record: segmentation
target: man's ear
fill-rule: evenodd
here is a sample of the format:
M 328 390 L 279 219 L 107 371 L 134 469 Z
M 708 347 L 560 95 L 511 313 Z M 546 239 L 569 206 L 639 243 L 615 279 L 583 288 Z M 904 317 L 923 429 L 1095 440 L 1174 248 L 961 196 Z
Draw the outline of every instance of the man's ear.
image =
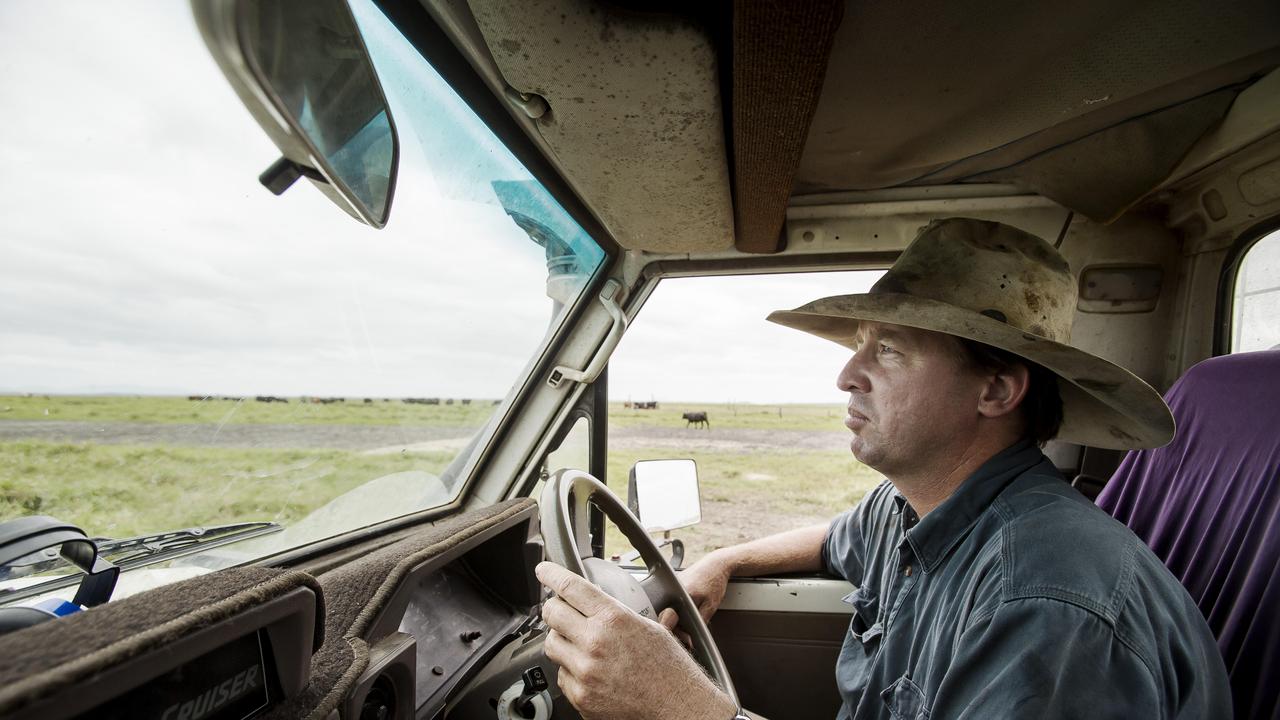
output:
M 1023 363 L 1013 363 L 987 377 L 978 402 L 979 415 L 989 418 L 998 418 L 1012 413 L 1020 406 L 1028 391 L 1030 382 L 1030 371 Z

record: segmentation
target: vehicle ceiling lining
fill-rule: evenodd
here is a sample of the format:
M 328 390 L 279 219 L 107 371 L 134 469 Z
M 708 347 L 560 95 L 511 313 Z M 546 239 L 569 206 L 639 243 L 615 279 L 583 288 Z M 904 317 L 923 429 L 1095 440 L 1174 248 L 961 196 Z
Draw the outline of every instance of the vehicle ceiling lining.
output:
M 1001 182 L 1044 196 L 1095 221 L 1108 222 L 1163 184 L 1195 143 L 1219 126 L 1239 92 L 1280 65 L 1280 4 L 1270 0 L 1170 0 L 1136 3 L 1096 0 L 1048 6 L 1006 0 L 984 3 L 872 3 L 843 0 L 843 18 L 760 36 L 761 25 L 735 20 L 730 52 L 717 63 L 717 47 L 707 28 L 664 3 L 665 12 L 636 12 L 635 3 L 562 0 L 552 3 L 519 3 L 514 0 L 467 0 L 497 65 L 512 87 L 546 97 L 551 109 L 536 125 L 573 184 L 625 248 L 672 253 L 708 253 L 735 247 L 748 252 L 778 251 L 784 209 L 768 198 L 901 187 Z M 832 45 L 824 71 L 802 77 L 822 77 L 821 92 L 806 129 L 809 86 L 770 66 L 810 61 L 794 49 L 806 45 L 808 55 Z M 755 133 L 736 126 L 744 118 L 769 114 L 786 119 Z M 713 12 L 743 12 L 754 5 L 724 1 Z M 721 87 L 733 87 L 728 119 L 722 110 Z M 797 133 L 805 137 L 797 167 L 793 158 Z M 780 78 L 773 87 L 758 80 Z
M 1225 5 L 1204 0 L 1122 3 L 1100 0 L 1046 6 L 1008 0 L 978 4 L 931 0 L 919 3 L 848 2 L 793 192 L 798 194 L 968 182 L 1007 182 L 1046 196 L 1097 221 L 1109 221 L 1162 182 L 1198 138 L 1220 123 L 1237 91 L 1280 63 L 1280 5 L 1270 0 L 1246 0 Z

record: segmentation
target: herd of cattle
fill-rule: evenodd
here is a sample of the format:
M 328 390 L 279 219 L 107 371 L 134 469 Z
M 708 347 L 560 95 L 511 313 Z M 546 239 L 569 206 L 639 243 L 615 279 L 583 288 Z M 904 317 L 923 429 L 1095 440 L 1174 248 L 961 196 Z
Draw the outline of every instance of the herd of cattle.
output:
M 627 409 L 633 409 L 642 410 L 651 409 L 655 410 L 658 409 L 658 401 L 634 402 L 629 400 L 624 402 L 624 407 Z
M 465 406 L 473 404 L 473 400 L 468 398 L 459 399 L 449 398 L 400 398 L 401 402 L 407 404 L 436 405 L 452 405 L 457 404 Z M 348 398 L 338 397 L 311 397 L 306 396 L 295 399 L 301 404 L 322 404 L 345 403 Z M 190 401 L 206 401 L 211 400 L 234 401 L 243 401 L 249 398 L 222 396 L 208 396 L 192 395 L 186 397 Z M 290 403 L 288 398 L 277 396 L 256 396 L 252 398 L 255 402 L 268 403 Z M 363 404 L 371 404 L 378 400 L 382 402 L 392 402 L 392 398 L 363 398 Z M 492 400 L 493 405 L 499 404 L 501 400 Z
M 709 417 L 707 411 L 693 411 L 682 413 L 682 419 L 686 421 L 686 428 L 693 427 L 700 427 L 710 430 Z M 647 401 L 635 402 L 628 400 L 624 402 L 624 408 L 628 409 L 643 410 L 654 410 L 658 409 L 658 401 Z
M 458 404 L 464 406 L 472 405 L 473 400 L 468 398 L 459 399 L 449 398 L 400 398 L 401 403 L 438 406 Z M 710 430 L 709 414 L 704 411 L 683 412 L 682 419 L 686 421 L 686 427 L 698 427 Z M 298 403 L 309 404 L 321 404 L 344 403 L 348 399 L 340 397 L 304 397 L 297 398 Z M 633 402 L 628 400 L 623 404 L 626 409 L 647 410 L 658 410 L 658 401 Z M 264 403 L 290 403 L 288 398 L 277 396 L 254 396 L 253 401 Z M 240 401 L 248 398 L 204 396 L 193 395 L 186 398 L 191 401 L 221 400 Z M 375 398 L 363 398 L 363 404 L 371 404 L 375 402 Z M 380 402 L 392 402 L 391 398 L 380 398 Z M 493 405 L 500 404 L 500 400 L 492 400 Z

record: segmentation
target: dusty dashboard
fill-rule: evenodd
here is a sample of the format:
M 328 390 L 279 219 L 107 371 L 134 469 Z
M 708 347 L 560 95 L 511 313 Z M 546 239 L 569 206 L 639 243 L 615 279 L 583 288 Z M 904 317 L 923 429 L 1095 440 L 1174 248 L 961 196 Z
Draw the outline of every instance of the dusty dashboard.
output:
M 158 720 L 275 720 L 310 717 L 332 720 L 407 720 L 411 718 L 546 718 L 572 712 L 555 706 L 554 668 L 543 657 L 538 607 L 542 594 L 532 570 L 543 555 L 534 503 L 524 498 L 460 514 L 420 528 L 395 543 L 345 561 L 322 574 L 249 566 L 211 573 L 0 636 L 0 718 L 154 718 Z
M 428 536 L 412 538 L 380 551 L 386 558 L 402 557 L 362 609 L 374 619 L 365 626 L 356 621 L 346 635 L 359 635 L 369 646 L 369 663 L 339 710 L 342 718 L 545 718 L 551 716 L 555 699 L 554 670 L 541 654 L 542 629 L 537 609 L 543 594 L 532 571 L 543 555 L 534 505 L 526 499 L 502 513 L 500 521 L 465 526 L 466 518 L 454 519 L 435 542 Z M 318 577 L 328 596 L 346 596 L 368 579 L 383 577 L 375 558 L 374 574 L 330 573 Z
M 546 717 L 524 699 L 517 703 L 524 711 L 497 713 L 497 701 L 514 686 L 522 687 L 521 695 L 535 695 L 545 690 L 552 670 L 540 656 L 541 629 L 536 610 L 538 598 L 536 586 L 515 588 L 512 580 L 533 580 L 532 567 L 540 557 L 521 567 L 508 566 L 509 555 L 499 562 L 492 551 L 505 544 L 499 539 L 494 548 L 485 547 L 437 570 L 418 574 L 405 585 L 409 599 L 396 632 L 414 638 L 414 716 L 418 718 L 453 717 Z M 508 681 L 486 692 L 495 676 L 507 677 Z M 542 702 L 550 708 L 549 693 Z M 510 652 L 515 648 L 524 648 L 524 653 Z

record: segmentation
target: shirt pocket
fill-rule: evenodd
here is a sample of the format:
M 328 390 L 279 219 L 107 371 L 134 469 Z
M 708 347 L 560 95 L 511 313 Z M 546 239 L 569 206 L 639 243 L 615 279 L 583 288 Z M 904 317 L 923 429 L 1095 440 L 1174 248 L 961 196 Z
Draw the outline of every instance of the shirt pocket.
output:
M 841 649 L 836 668 L 836 680 L 842 696 L 852 708 L 869 690 L 869 680 L 872 674 L 871 669 L 880 648 L 882 628 L 878 615 L 879 607 L 878 598 L 873 589 L 864 586 L 845 596 L 842 601 L 851 604 L 853 611 L 848 633 Z
M 881 696 L 893 720 L 929 720 L 931 712 L 927 704 L 924 692 L 908 675 L 904 675 L 881 692 Z
M 879 615 L 879 606 L 878 597 L 874 590 L 864 585 L 859 587 L 844 597 L 843 601 L 849 603 L 853 609 L 853 613 L 850 624 L 850 632 L 862 645 L 869 655 L 873 654 L 878 644 L 882 631 L 882 625 Z

